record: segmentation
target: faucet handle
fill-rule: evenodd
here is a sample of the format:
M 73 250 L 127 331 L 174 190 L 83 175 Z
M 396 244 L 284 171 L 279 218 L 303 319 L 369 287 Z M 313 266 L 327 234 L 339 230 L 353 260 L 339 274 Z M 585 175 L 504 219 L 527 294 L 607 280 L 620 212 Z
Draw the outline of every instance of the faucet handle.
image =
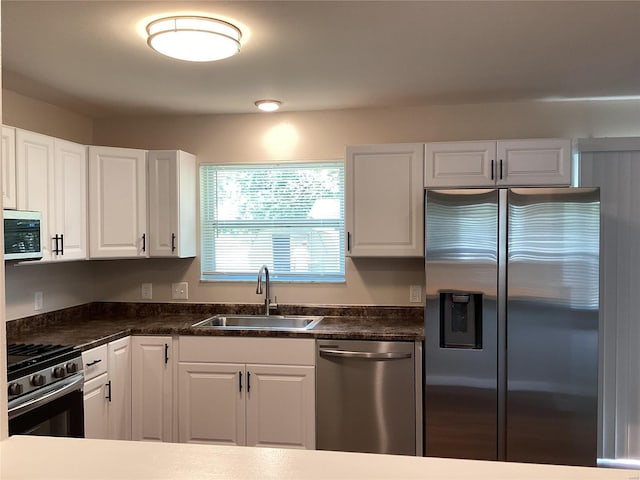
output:
M 278 307 L 277 300 L 277 296 L 274 296 L 274 301 L 269 303 L 269 308 L 272 309 L 276 309 Z

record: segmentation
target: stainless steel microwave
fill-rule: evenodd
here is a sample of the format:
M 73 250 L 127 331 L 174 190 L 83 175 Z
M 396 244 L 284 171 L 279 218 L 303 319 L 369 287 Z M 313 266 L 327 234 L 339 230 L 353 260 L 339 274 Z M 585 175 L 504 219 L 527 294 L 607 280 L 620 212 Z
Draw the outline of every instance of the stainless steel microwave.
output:
M 3 210 L 4 222 L 4 260 L 14 260 L 37 259 L 42 258 L 42 235 L 41 231 L 42 217 L 41 212 L 33 211 Z

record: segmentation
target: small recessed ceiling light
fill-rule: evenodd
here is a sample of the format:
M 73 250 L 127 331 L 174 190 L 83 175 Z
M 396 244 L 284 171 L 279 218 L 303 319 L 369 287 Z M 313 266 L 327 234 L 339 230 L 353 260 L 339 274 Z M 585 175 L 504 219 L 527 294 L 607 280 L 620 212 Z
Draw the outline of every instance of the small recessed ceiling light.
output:
M 259 110 L 266 112 L 272 112 L 276 111 L 280 108 L 281 102 L 277 100 L 260 100 L 255 102 L 255 104 Z
M 164 55 L 177 59 L 198 62 L 203 62 L 220 60 L 237 54 L 240 49 L 240 40 L 242 35 L 239 29 L 230 23 L 213 18 L 198 16 L 173 16 L 157 19 L 148 24 L 146 28 L 148 36 L 147 43 L 153 49 Z

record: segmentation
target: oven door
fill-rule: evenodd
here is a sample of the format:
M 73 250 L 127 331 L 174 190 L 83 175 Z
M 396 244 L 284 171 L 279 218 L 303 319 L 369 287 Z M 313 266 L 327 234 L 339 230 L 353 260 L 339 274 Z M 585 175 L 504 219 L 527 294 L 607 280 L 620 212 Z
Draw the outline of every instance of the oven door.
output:
M 84 438 L 83 383 L 83 374 L 68 377 L 48 387 L 30 393 L 9 403 L 9 435 L 36 435 Z

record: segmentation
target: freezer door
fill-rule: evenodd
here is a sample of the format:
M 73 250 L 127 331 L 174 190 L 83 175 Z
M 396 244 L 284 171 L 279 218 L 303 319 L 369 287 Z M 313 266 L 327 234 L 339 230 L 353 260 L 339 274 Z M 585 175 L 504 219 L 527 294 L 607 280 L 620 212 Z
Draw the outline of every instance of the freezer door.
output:
M 426 258 L 425 354 L 425 454 L 429 456 L 497 460 L 497 328 L 498 230 L 498 190 L 433 191 L 427 190 L 426 195 Z
M 508 264 L 507 339 L 506 456 L 509 461 L 581 465 L 595 465 L 597 444 L 598 340 L 599 224 L 599 191 L 595 189 L 513 189 L 508 192 Z

